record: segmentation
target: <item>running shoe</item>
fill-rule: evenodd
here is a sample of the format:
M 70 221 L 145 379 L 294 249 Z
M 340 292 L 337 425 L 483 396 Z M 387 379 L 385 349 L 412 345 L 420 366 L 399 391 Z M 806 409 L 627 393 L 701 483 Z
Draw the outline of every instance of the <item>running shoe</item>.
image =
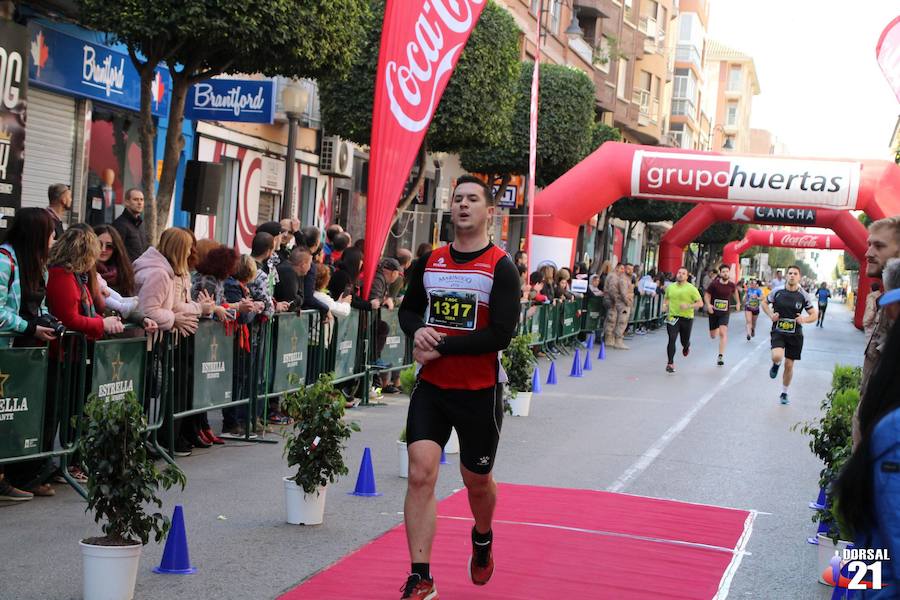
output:
M 674 365 L 670 364 L 669 363 L 666 367 L 666 372 L 669 373 L 674 373 L 675 371 L 675 369 Z
M 400 599 L 421 600 L 438 600 L 439 597 L 435 586 L 433 580 L 424 580 L 418 573 L 413 573 L 408 578 L 405 584 L 400 589 L 403 593 Z
M 772 367 L 770 368 L 769 375 L 771 379 L 775 379 L 777 377 L 779 370 L 780 366 L 781 365 L 777 363 L 773 363 Z
M 746 339 L 748 341 L 752 340 L 751 339 L 751 335 L 749 334 L 747 334 Z
M 690 351 L 690 347 L 688 346 L 682 348 L 682 353 L 684 357 L 687 357 L 689 355 Z
M 3 479 L 0 479 L 0 501 L 18 502 L 30 500 L 34 497 L 34 494 L 19 489 L 11 485 Z
M 784 392 L 780 394 L 780 402 L 782 405 L 786 405 L 790 403 L 789 402 L 788 394 Z
M 724 358 L 722 354 L 719 354 L 717 358 L 717 366 L 723 366 L 724 364 Z
M 473 552 L 469 559 L 468 569 L 472 583 L 481 587 L 490 581 L 494 568 L 494 563 L 491 550 L 492 542 L 488 542 L 484 545 L 473 541 Z

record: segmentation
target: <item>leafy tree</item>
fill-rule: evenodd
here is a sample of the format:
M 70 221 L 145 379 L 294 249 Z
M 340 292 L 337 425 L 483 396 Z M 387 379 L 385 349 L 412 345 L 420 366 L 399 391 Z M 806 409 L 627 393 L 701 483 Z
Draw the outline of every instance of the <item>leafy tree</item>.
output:
M 545 187 L 580 162 L 590 152 L 594 129 L 594 84 L 584 72 L 564 65 L 542 64 L 540 68 L 540 87 L 538 123 L 536 185 Z M 461 154 L 462 166 L 468 170 L 505 178 L 513 174 L 526 174 L 528 169 L 531 85 L 534 63 L 524 61 L 521 65 L 516 89 L 515 110 L 508 136 L 481 146 L 465 149 Z
M 705 244 L 717 246 L 723 246 L 729 242 L 739 240 L 743 238 L 748 228 L 747 224 L 743 224 L 728 222 L 720 222 L 714 224 L 697 237 L 695 241 L 700 244 Z
M 843 256 L 843 269 L 846 271 L 859 271 L 860 267 L 859 263 L 853 255 L 853 254 L 845 250 L 844 249 Z
M 611 206 L 611 217 L 629 221 L 649 223 L 664 221 L 678 221 L 694 206 L 688 203 L 644 199 L 627 197 L 620 199 Z
M 356 54 L 363 35 L 363 21 L 368 15 L 367 0 L 243 0 L 236 2 L 209 0 L 154 0 L 150 2 L 139 0 L 78 0 L 82 22 L 89 27 L 110 33 L 112 37 L 128 46 L 131 59 L 141 76 L 141 111 L 142 185 L 147 199 L 149 233 L 154 242 L 167 221 L 180 152 L 184 144 L 182 129 L 186 96 L 192 84 L 223 73 L 257 73 L 295 77 L 317 77 L 327 73 L 347 71 Z M 156 67 L 163 63 L 170 66 L 173 84 L 162 171 L 154 201 L 155 162 L 153 148 L 155 129 L 151 114 L 151 89 Z
M 515 85 L 518 74 L 520 32 L 509 12 L 492 1 L 486 5 L 451 76 L 419 154 L 417 179 L 409 188 L 398 209 L 398 215 L 410 205 L 425 176 L 424 165 L 428 150 L 457 153 L 464 148 L 484 144 L 502 144 L 508 142 L 509 128 L 515 104 Z M 319 81 L 324 130 L 361 145 L 370 145 L 375 83 L 385 4 L 383 0 L 370 0 L 370 11 L 364 25 L 362 49 L 347 73 L 322 77 Z
M 621 132 L 616 128 L 599 121 L 595 122 L 592 130 L 591 151 L 598 149 L 602 144 L 608 141 L 620 142 L 623 138 Z

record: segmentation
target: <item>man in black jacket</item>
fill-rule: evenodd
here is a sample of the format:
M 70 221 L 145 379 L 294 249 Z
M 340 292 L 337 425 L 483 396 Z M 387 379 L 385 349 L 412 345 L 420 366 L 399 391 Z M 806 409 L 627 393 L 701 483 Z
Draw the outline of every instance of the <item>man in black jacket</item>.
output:
M 121 215 L 114 220 L 112 224 L 122 237 L 126 251 L 131 261 L 135 260 L 143 254 L 149 246 L 148 236 L 142 228 L 143 220 L 141 215 L 144 207 L 144 195 L 141 189 L 131 187 L 125 194 L 123 202 L 125 208 Z

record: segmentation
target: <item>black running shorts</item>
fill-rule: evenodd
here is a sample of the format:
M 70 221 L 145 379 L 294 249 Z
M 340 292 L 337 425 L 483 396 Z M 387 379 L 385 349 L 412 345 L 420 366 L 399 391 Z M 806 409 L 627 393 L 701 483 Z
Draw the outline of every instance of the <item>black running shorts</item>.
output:
M 785 352 L 785 358 L 793 360 L 800 360 L 803 346 L 803 334 L 785 334 L 773 331 L 771 334 L 771 348 L 784 348 Z
M 407 443 L 411 444 L 417 441 L 426 440 L 434 441 L 441 447 L 445 446 L 451 434 L 451 428 L 456 428 L 459 440 L 462 464 L 470 471 L 485 475 L 492 471 L 498 446 L 503 416 L 503 397 L 502 384 L 480 390 L 442 389 L 419 378 L 411 396 L 407 420 Z
M 730 312 L 724 312 L 714 311 L 712 314 L 708 315 L 709 319 L 709 330 L 713 331 L 717 329 L 722 326 L 728 327 Z

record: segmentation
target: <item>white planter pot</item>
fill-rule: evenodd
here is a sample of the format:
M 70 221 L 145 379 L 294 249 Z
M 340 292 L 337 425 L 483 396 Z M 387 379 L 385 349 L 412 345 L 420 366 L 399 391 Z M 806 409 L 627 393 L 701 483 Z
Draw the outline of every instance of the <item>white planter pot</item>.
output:
M 454 427 L 451 430 L 450 438 L 444 448 L 446 454 L 459 454 L 459 441 L 457 433 Z
M 510 406 L 512 411 L 512 416 L 528 416 L 530 412 L 530 406 L 532 398 L 532 392 L 518 392 L 514 397 L 509 399 Z
M 83 558 L 83 592 L 84 600 L 133 600 L 142 545 L 138 544 L 127 546 L 103 546 L 88 544 L 81 540 L 80 544 Z
M 305 494 L 302 487 L 298 486 L 290 477 L 283 477 L 285 495 L 286 517 L 287 523 L 292 524 L 316 525 L 323 523 L 327 487 L 320 487 L 317 494 Z
M 408 457 L 407 442 L 397 441 L 398 448 L 399 468 L 399 476 L 402 478 L 408 478 Z
M 818 544 L 818 558 L 817 562 L 818 566 L 818 579 L 819 583 L 828 585 L 822 576 L 830 566 L 830 561 L 836 551 L 842 556 L 843 550 L 847 548 L 852 542 L 841 540 L 840 539 L 836 545 L 829 536 L 821 534 L 817 534 Z

